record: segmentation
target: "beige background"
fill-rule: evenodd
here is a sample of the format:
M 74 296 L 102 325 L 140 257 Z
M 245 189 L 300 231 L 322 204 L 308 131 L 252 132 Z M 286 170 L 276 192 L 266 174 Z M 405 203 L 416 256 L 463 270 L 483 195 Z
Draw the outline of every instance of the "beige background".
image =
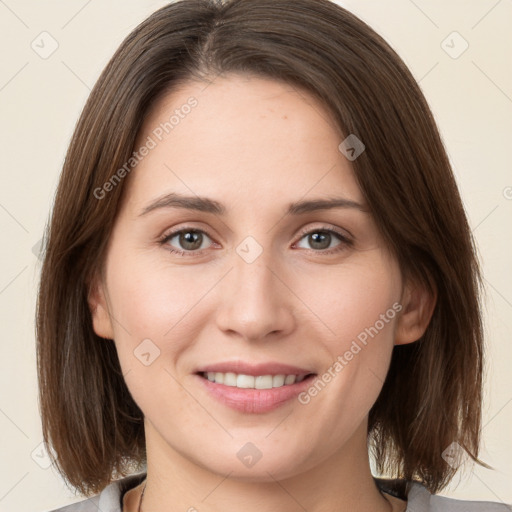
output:
M 90 89 L 119 43 L 141 20 L 167 2 L 154 0 L 109 1 L 87 0 L 50 1 L 2 0 L 0 4 L 0 42 L 2 50 L 0 77 L 1 144 L 0 186 L 0 316 L 1 320 L 0 397 L 0 510 L 21 512 L 49 510 L 77 500 L 52 468 L 44 469 L 46 459 L 39 446 L 41 439 L 37 398 L 34 337 L 34 311 L 39 264 L 34 247 L 41 238 L 69 138 Z M 496 468 L 492 471 L 471 466 L 441 494 L 452 497 L 512 502 L 512 371 L 512 274 L 510 270 L 512 203 L 511 147 L 512 143 L 512 77 L 510 64 L 512 4 L 509 0 L 450 1 L 402 0 L 348 0 L 342 3 L 381 33 L 400 54 L 419 81 L 439 123 L 480 250 L 488 292 L 486 308 L 488 359 L 484 410 L 482 459 Z M 51 49 L 52 37 L 59 45 L 55 52 L 44 60 L 31 47 L 32 41 L 42 46 L 41 37 L 45 37 L 45 49 Z M 464 48 L 466 40 L 469 47 L 457 58 L 452 58 Z M 46 30 L 51 36 L 39 35 Z

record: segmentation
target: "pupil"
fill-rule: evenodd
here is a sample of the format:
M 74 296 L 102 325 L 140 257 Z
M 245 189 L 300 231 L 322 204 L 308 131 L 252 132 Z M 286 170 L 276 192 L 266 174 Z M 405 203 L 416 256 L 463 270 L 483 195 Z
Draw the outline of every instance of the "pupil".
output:
M 180 234 L 180 243 L 185 249 L 190 250 L 196 249 L 200 247 L 202 242 L 202 234 L 198 232 L 192 231 Z M 310 243 L 314 248 L 319 249 L 324 249 L 329 248 L 331 235 L 328 233 L 314 233 L 309 235 Z
M 181 234 L 180 239 L 180 245 L 187 250 L 191 250 L 196 249 L 200 247 L 202 242 L 202 234 L 194 231 L 189 231 Z
M 330 243 L 330 239 L 331 235 L 328 233 L 314 233 L 310 235 L 310 243 L 313 248 L 321 249 L 325 249 L 329 247 Z

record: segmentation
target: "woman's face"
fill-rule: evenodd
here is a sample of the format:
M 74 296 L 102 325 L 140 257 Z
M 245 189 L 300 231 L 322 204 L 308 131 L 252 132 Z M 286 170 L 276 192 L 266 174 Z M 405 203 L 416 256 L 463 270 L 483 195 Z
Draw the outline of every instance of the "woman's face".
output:
M 211 83 L 190 82 L 161 100 L 146 119 L 137 141 L 140 161 L 131 172 L 108 248 L 104 278 L 91 294 L 95 332 L 115 342 L 126 384 L 145 417 L 148 459 L 180 460 L 220 474 L 257 480 L 282 479 L 354 451 L 366 450 L 366 418 L 382 387 L 394 343 L 412 341 L 420 335 L 406 337 L 401 329 L 405 288 L 396 260 L 388 252 L 363 199 L 349 161 L 338 148 L 343 139 L 325 109 L 310 96 L 280 82 L 230 74 Z M 325 201 L 332 201 L 331 207 L 318 208 Z

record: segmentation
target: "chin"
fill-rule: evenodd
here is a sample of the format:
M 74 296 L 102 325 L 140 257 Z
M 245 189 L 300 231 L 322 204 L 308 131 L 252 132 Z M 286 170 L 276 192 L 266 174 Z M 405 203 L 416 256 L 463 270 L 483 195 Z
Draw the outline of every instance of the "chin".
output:
M 243 445 L 235 451 L 227 450 L 221 454 L 217 453 L 209 460 L 196 459 L 196 463 L 208 471 L 223 477 L 229 475 L 229 479 L 234 479 L 239 481 L 268 483 L 286 479 L 294 476 L 306 469 L 306 460 L 291 446 L 289 452 L 273 450 L 267 446 L 259 450 L 253 444 L 248 442 Z

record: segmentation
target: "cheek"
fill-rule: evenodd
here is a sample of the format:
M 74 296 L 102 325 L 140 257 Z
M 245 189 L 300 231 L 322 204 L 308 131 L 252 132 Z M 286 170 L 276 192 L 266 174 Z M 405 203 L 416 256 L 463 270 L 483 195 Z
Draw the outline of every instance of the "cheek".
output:
M 356 263 L 331 267 L 321 275 L 312 276 L 306 280 L 301 280 L 301 295 L 308 298 L 308 302 L 323 326 L 322 330 L 325 334 L 324 343 L 333 360 L 339 355 L 350 349 L 353 340 L 357 340 L 363 348 L 365 341 L 372 339 L 379 340 L 375 351 L 389 350 L 389 345 L 392 344 L 394 327 L 397 315 L 393 305 L 398 303 L 400 299 L 401 281 L 398 268 L 392 260 L 386 258 L 378 251 L 373 251 Z
M 212 286 L 192 276 L 194 266 L 170 268 L 143 258 L 125 258 L 120 265 L 109 267 L 108 285 L 112 310 L 116 349 L 126 384 L 133 398 L 142 410 L 151 417 L 162 412 L 162 405 L 172 403 L 173 418 L 165 418 L 171 427 L 183 428 L 183 422 L 188 422 L 187 408 L 193 407 L 189 395 L 179 383 L 181 367 L 180 362 L 184 353 L 193 349 L 195 341 L 199 338 L 202 322 L 199 317 L 201 310 L 197 305 L 198 301 Z
M 367 254 L 368 260 L 360 263 L 332 268 L 328 277 L 315 281 L 315 287 L 310 286 L 310 300 L 315 302 L 311 308 L 318 312 L 326 333 L 321 342 L 324 353 L 324 366 L 319 376 L 320 382 L 303 396 L 302 404 L 313 402 L 332 420 L 330 424 L 335 434 L 339 419 L 337 411 L 347 412 L 344 421 L 356 425 L 363 418 L 378 397 L 386 376 L 394 344 L 394 331 L 400 309 L 401 282 L 399 269 L 393 261 L 375 253 Z
M 130 368 L 133 363 L 133 354 L 148 348 L 150 353 L 154 353 L 167 356 L 154 361 L 156 366 L 166 359 L 171 362 L 182 350 L 193 345 L 193 341 L 199 334 L 202 322 L 199 317 L 201 313 L 200 300 L 217 281 L 206 272 L 200 280 L 193 265 L 172 268 L 147 258 L 130 258 L 116 259 L 114 253 L 111 261 L 121 261 L 121 264 L 108 268 L 108 286 L 113 317 L 113 326 L 120 359 L 126 368 Z

